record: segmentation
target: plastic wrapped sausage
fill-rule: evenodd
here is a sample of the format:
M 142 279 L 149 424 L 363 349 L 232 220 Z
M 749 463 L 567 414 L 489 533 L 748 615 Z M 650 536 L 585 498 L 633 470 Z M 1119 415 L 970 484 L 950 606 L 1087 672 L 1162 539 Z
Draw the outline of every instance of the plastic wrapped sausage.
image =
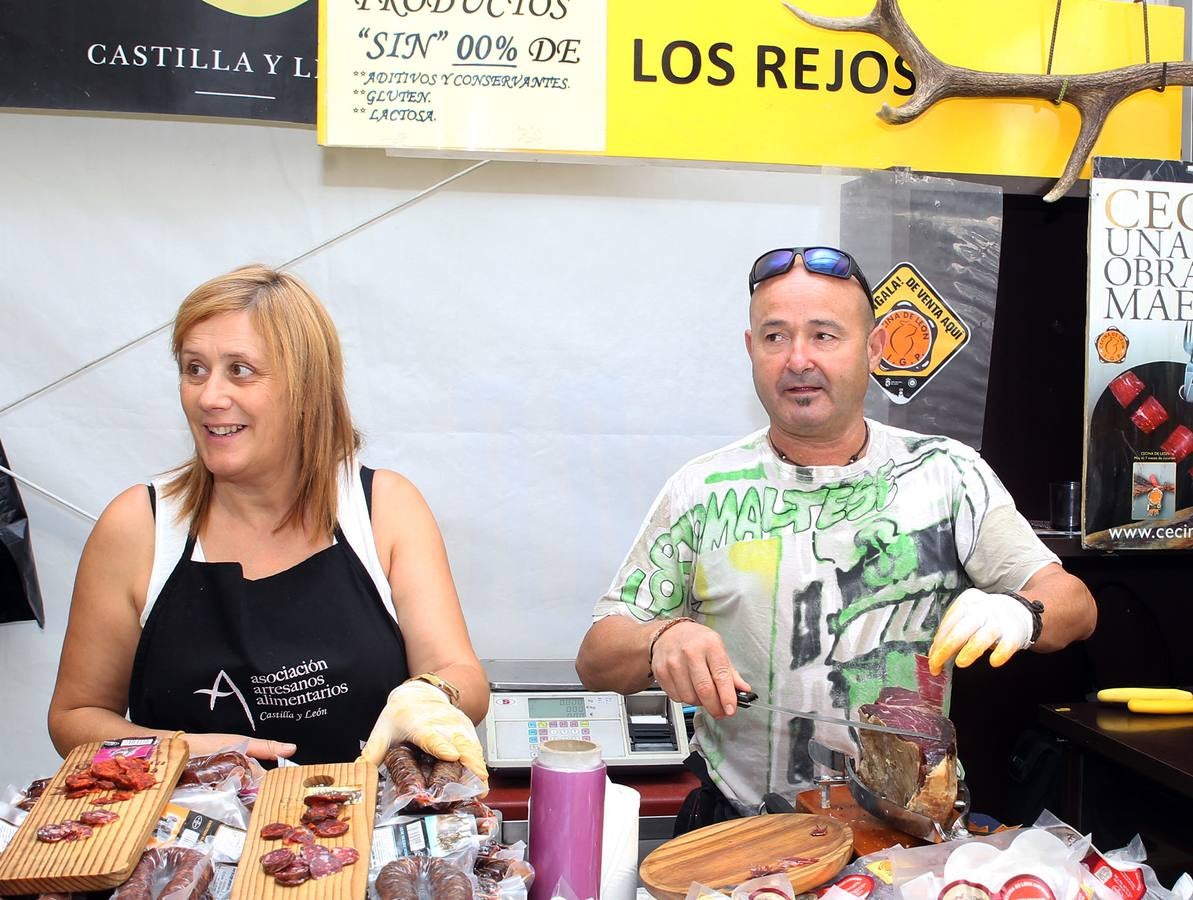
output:
M 441 761 L 411 744 L 399 744 L 390 749 L 384 760 L 384 768 L 388 777 L 383 784 L 379 817 L 382 821 L 410 806 L 421 809 L 443 811 L 452 809 L 458 804 L 475 798 L 487 789 L 487 785 L 457 761 Z
M 375 887 L 380 900 L 457 900 L 473 900 L 474 894 L 472 881 L 467 874 L 444 860 L 426 857 L 405 857 L 386 864 L 378 874 Z
M 215 871 L 210 858 L 199 850 L 174 846 L 147 850 L 142 856 L 129 878 L 112 894 L 112 900 L 198 900 L 203 897 Z
M 425 793 L 427 789 L 427 783 L 416 756 L 414 748 L 407 744 L 400 744 L 391 748 L 385 756 L 384 765 L 396 792 L 400 796 L 415 796 Z

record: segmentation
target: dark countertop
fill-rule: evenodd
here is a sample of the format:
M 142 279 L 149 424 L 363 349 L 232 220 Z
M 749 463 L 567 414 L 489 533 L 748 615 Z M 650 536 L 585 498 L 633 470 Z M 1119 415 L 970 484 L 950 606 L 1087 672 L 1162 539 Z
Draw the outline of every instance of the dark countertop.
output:
M 1041 722 L 1053 731 L 1085 749 L 1099 754 L 1189 798 L 1193 798 L 1193 715 L 1156 715 L 1130 713 L 1124 706 L 1095 703 L 1076 703 L 1067 705 L 1046 705 L 1041 707 Z

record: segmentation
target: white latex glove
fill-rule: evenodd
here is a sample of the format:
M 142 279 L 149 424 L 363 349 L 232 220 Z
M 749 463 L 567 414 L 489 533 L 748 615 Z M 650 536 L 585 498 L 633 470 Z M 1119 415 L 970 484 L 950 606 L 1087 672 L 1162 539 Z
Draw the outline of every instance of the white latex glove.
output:
M 929 651 L 929 667 L 932 675 L 938 675 L 950 659 L 956 656 L 955 665 L 966 668 L 992 647 L 989 661 L 992 666 L 1001 666 L 1016 652 L 1029 646 L 1034 622 L 1030 611 L 1018 601 L 1004 594 L 986 593 L 974 587 L 961 593 L 946 610 Z
M 475 728 L 466 714 L 451 704 L 448 698 L 439 688 L 423 681 L 411 681 L 400 685 L 392 691 L 361 753 L 361 758 L 379 766 L 390 747 L 398 743 L 407 742 L 414 744 L 433 756 L 446 761 L 459 761 L 483 781 L 488 782 L 488 774 Z

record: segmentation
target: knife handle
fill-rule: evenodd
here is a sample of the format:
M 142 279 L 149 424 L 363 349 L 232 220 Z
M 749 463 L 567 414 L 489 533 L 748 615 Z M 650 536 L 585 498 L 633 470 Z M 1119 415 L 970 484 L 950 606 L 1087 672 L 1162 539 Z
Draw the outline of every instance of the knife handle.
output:
M 763 796 L 759 811 L 760 814 L 764 812 L 770 814 L 790 814 L 796 812 L 791 802 L 778 793 L 769 792 Z
M 744 708 L 749 708 L 750 704 L 758 700 L 758 696 L 756 692 L 750 691 L 739 691 L 736 692 L 736 697 L 739 707 Z

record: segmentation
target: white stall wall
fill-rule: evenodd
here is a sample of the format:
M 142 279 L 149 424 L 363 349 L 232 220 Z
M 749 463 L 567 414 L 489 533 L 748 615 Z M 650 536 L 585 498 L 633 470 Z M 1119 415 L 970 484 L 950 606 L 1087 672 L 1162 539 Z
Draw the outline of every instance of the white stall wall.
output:
M 327 303 L 344 339 L 353 412 L 367 437 L 365 462 L 402 471 L 420 486 L 440 520 L 474 643 L 481 657 L 571 657 L 587 626 L 593 601 L 607 586 L 662 481 L 684 461 L 762 424 L 743 345 L 746 268 L 758 252 L 776 246 L 836 240 L 839 177 L 645 166 L 491 163 L 433 196 L 315 255 L 295 268 Z M 306 128 L 11 112 L 0 116 L 0 244 L 4 266 L 0 291 L 0 407 L 170 319 L 181 298 L 199 282 L 249 260 L 280 264 L 369 219 L 470 163 L 389 158 L 378 152 L 322 150 Z M 95 514 L 123 488 L 181 461 L 189 452 L 166 336 L 161 334 L 48 393 L 0 415 L 0 435 L 15 470 Z M 51 773 L 59 763 L 43 724 L 67 617 L 74 570 L 91 524 L 24 488 L 48 622 L 0 627 L 0 787 Z

